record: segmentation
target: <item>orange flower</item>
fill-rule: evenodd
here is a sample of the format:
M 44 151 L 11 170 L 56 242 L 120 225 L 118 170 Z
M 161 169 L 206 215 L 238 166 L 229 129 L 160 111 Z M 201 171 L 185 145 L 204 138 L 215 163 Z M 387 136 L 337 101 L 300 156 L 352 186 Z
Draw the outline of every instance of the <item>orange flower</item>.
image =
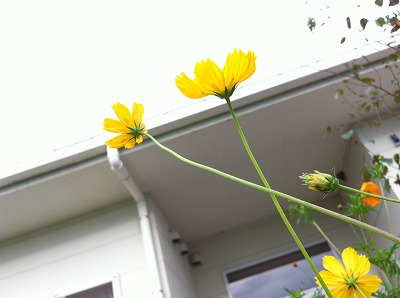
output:
M 366 192 L 368 192 L 375 195 L 381 195 L 378 185 L 372 182 L 363 182 L 360 190 Z M 375 197 L 362 196 L 364 197 L 363 201 L 363 205 L 369 205 L 373 207 L 377 206 L 380 202 L 380 199 Z

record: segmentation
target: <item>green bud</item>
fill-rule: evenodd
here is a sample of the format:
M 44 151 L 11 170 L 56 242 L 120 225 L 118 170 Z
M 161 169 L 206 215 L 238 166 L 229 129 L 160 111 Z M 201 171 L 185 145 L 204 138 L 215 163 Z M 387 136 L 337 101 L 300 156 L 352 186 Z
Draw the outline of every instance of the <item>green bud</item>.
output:
M 303 173 L 303 175 L 299 176 L 302 181 L 303 179 L 304 185 L 306 185 L 310 189 L 323 192 L 324 193 L 328 193 L 336 190 L 339 186 L 339 181 L 336 177 L 329 174 L 323 173 L 317 172 L 319 171 L 313 171 L 316 173 Z

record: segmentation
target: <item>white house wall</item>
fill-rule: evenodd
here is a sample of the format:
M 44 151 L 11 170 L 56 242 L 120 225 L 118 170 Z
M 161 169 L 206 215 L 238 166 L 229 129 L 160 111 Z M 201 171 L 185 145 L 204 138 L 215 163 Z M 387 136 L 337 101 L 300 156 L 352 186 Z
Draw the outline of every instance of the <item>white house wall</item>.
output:
M 227 298 L 228 296 L 225 285 L 224 276 L 224 272 L 262 259 L 271 258 L 296 250 L 296 244 L 287 230 L 279 216 L 272 217 L 241 228 L 223 233 L 196 243 L 191 244 L 192 251 L 200 254 L 203 259 L 203 265 L 193 268 L 193 273 L 196 289 L 196 297 L 201 298 Z M 316 219 L 320 225 L 337 246 L 341 249 L 350 245 L 348 241 L 351 231 L 346 224 L 326 216 L 317 215 Z M 322 237 L 312 225 L 303 223 L 298 226 L 293 222 L 294 228 L 305 245 L 323 241 Z M 336 211 L 338 202 L 335 196 L 329 196 L 324 203 L 330 209 Z
M 161 278 L 162 276 L 164 294 L 166 298 L 196 298 L 193 281 L 186 255 L 182 256 L 177 246 L 172 243 L 170 236 L 170 232 L 172 229 L 167 219 L 153 200 L 147 200 L 151 216 L 153 228 L 153 233 L 158 256 L 158 264 L 162 271 Z
M 142 239 L 136 207 L 132 200 L 104 211 L 62 225 L 58 227 L 16 242 L 0 247 L 0 297 L 24 298 L 28 297 L 33 298 L 61 297 L 76 292 L 110 281 L 114 278 L 119 282 L 122 297 L 149 297 L 146 285 L 146 267 Z

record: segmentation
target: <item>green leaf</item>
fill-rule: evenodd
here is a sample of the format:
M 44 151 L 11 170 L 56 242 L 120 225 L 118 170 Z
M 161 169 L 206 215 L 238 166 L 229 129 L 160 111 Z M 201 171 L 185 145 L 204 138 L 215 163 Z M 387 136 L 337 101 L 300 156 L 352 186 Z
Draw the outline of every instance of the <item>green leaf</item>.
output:
M 368 22 L 369 22 L 368 19 L 364 18 L 363 18 L 360 20 L 360 24 L 363 30 L 365 30 L 365 28 Z
M 326 136 L 332 133 L 333 129 L 332 126 L 328 125 L 326 128 L 325 132 L 325 136 Z
M 339 87 L 336 91 L 334 98 L 335 99 L 339 99 L 339 98 L 344 96 L 344 90 L 340 88 Z
M 346 39 L 346 37 L 342 37 L 340 44 L 344 43 Z
M 393 158 L 395 162 L 399 165 L 400 165 L 400 157 L 398 153 L 396 154 L 395 154 Z
M 385 19 L 383 17 L 379 17 L 379 18 L 375 20 L 376 25 L 380 27 L 383 27 L 386 23 Z
M 398 54 L 394 53 L 392 53 L 392 54 L 388 56 L 388 60 L 396 62 L 398 60 L 399 56 Z
M 309 16 L 307 23 L 307 25 L 311 32 L 315 29 L 316 26 L 316 22 L 314 18 L 310 17 Z
M 365 77 L 361 78 L 361 81 L 364 83 L 369 84 L 375 82 L 375 79 L 370 77 Z
M 376 0 L 375 3 L 376 5 L 381 7 L 383 4 L 383 0 Z
M 396 104 L 400 104 L 400 90 L 395 90 L 394 93 L 395 97 L 394 95 L 394 100 Z
M 349 17 L 346 17 L 346 21 L 348 29 L 351 29 L 351 21 Z
M 372 121 L 372 125 L 378 127 L 381 125 L 380 121 L 375 120 L 377 121 Z

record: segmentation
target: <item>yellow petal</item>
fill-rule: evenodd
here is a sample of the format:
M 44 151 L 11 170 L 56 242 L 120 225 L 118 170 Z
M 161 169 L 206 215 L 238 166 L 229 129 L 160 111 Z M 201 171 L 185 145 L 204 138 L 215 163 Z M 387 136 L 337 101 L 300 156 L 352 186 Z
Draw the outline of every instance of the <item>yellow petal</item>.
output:
M 321 276 L 324 281 L 329 288 L 331 287 L 335 288 L 337 287 L 341 287 L 342 285 L 346 285 L 344 277 L 338 276 L 328 271 L 323 270 L 320 273 Z M 319 281 L 317 281 L 317 282 L 320 286 Z
M 107 141 L 106 143 L 109 147 L 114 148 L 120 148 L 125 146 L 126 148 L 126 144 L 133 140 L 133 136 L 132 136 L 128 134 L 122 134 L 124 135 L 119 135 Z
M 381 281 L 378 277 L 374 275 L 369 275 L 371 276 L 366 276 L 357 280 L 358 285 L 363 292 L 364 293 L 373 293 L 377 291 L 378 290 L 381 283 Z
M 139 144 L 143 142 L 143 137 L 144 136 L 140 135 L 136 137 L 135 140 L 137 144 Z
M 339 277 L 342 277 L 346 276 L 346 272 L 343 266 L 337 259 L 332 256 L 324 256 L 323 259 L 323 267 L 330 272 L 335 275 Z
M 334 298 L 354 298 L 354 294 L 352 290 L 348 290 L 347 286 L 344 285 L 344 286 L 333 289 L 330 289 L 331 293 Z M 328 297 L 327 295 L 324 297 Z
M 132 138 L 127 142 L 125 143 L 124 147 L 128 149 L 130 149 L 134 148 L 134 147 L 136 143 L 134 138 Z
M 231 89 L 236 85 L 242 82 L 250 77 L 254 73 L 256 69 L 255 60 L 256 58 L 253 52 L 249 51 L 247 55 L 240 50 L 238 51 L 234 48 L 234 52 L 228 54 L 227 60 L 223 70 L 226 87 L 229 89 Z
M 141 121 L 142 123 L 142 119 L 144 112 L 144 108 L 142 104 L 134 102 L 133 104 L 132 113 L 134 120 L 135 125 L 140 125 Z
M 113 105 L 112 107 L 114 110 L 117 116 L 122 123 L 128 127 L 133 127 L 133 118 L 129 111 L 129 109 L 124 105 L 118 102 L 118 103 Z
M 104 121 L 104 130 L 112 132 L 124 134 L 122 133 L 127 133 L 131 130 L 119 121 L 113 119 L 107 118 L 105 118 Z
M 206 94 L 202 92 L 201 88 L 196 81 L 189 78 L 182 71 L 181 76 L 176 76 L 176 77 L 175 81 L 176 85 L 184 95 L 190 98 L 195 99 L 201 98 L 212 94 Z
M 196 63 L 194 71 L 196 77 L 196 81 L 201 87 L 202 92 L 210 95 L 216 93 L 220 94 L 224 94 L 225 90 L 224 76 L 221 70 L 214 62 L 209 59 L 205 60 L 207 61 L 202 60 L 201 62 Z
M 355 249 L 350 247 L 345 249 L 344 249 L 342 253 L 342 258 L 347 272 L 349 276 L 352 276 L 356 278 L 364 276 L 369 272 L 370 268 L 370 263 L 367 257 L 363 255 L 359 255 Z

